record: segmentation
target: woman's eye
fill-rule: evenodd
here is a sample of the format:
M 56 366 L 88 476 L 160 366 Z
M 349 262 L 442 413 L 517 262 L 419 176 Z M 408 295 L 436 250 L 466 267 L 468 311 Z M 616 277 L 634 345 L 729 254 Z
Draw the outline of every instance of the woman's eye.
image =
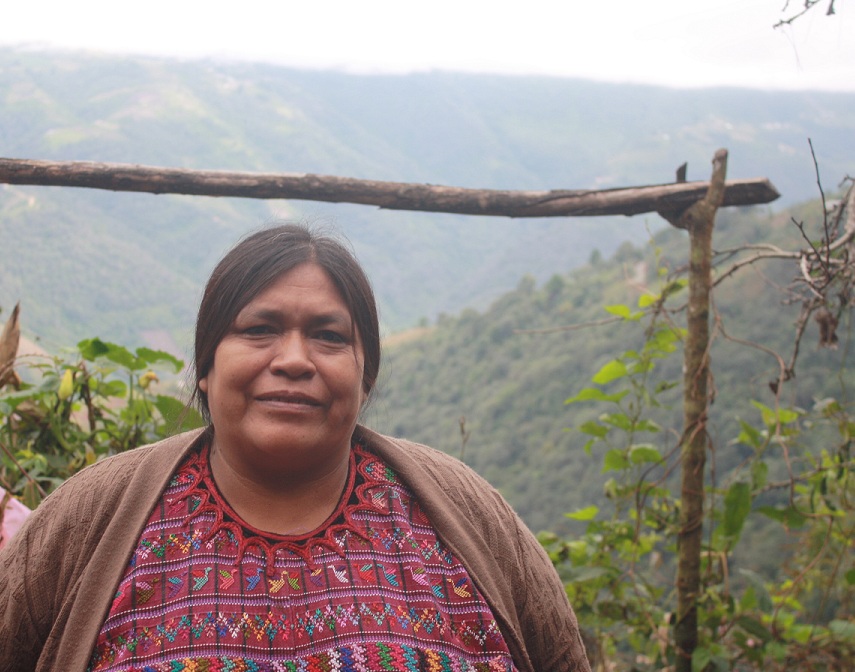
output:
M 243 333 L 250 336 L 266 335 L 272 332 L 272 328 L 268 325 L 253 325 L 244 329 Z
M 346 343 L 346 338 L 337 332 L 328 330 L 323 330 L 317 333 L 317 337 L 322 340 L 327 341 L 333 343 L 337 343 L 341 344 Z

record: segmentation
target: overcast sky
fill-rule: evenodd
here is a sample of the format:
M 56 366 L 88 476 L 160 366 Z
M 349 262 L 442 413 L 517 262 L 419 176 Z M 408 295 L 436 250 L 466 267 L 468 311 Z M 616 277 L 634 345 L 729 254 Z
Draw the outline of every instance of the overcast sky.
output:
M 254 60 L 308 68 L 332 68 L 355 72 L 403 72 L 434 69 L 517 74 L 542 74 L 687 87 L 727 85 L 782 89 L 820 89 L 855 91 L 855 13 L 851 2 L 836 0 L 837 15 L 825 17 L 826 0 L 789 28 L 772 30 L 787 0 L 462 0 L 166 0 L 127 1 L 107 0 L 10 0 L 4 3 L 0 25 L 0 45 L 72 47 L 107 52 Z M 794 9 L 804 0 L 789 0 Z

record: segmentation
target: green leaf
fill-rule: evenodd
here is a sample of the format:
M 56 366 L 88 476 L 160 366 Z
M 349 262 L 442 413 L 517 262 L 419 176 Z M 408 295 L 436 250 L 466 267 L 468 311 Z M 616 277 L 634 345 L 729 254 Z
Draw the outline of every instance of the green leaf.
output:
M 758 430 L 748 423 L 742 420 L 740 420 L 741 431 L 737 438 L 738 441 L 746 445 L 753 447 L 755 450 L 761 447 L 764 443 L 763 436 Z
M 645 351 L 649 351 L 658 352 L 666 354 L 676 351 L 678 342 L 680 338 L 673 328 L 662 328 L 657 330 L 645 345 Z
M 835 619 L 831 621 L 829 624 L 830 631 L 839 637 L 851 643 L 855 643 L 855 622 Z
M 800 528 L 806 524 L 807 520 L 806 516 L 793 507 L 786 507 L 782 508 L 770 506 L 758 507 L 757 511 L 762 514 L 779 522 L 789 529 L 796 529 Z
M 120 365 L 132 371 L 146 368 L 146 363 L 133 354 L 125 347 L 114 344 L 108 344 L 110 347 L 105 356 L 108 360 Z
M 89 361 L 93 361 L 99 357 L 105 355 L 109 349 L 107 345 L 98 338 L 93 338 L 80 341 L 77 346 L 82 356 Z
M 724 501 L 725 507 L 723 523 L 723 531 L 725 535 L 734 539 L 738 538 L 742 530 L 745 521 L 751 509 L 751 494 L 749 484 L 742 482 L 736 482 L 731 485 L 726 494 Z
M 624 363 L 618 360 L 613 360 L 602 367 L 598 373 L 592 378 L 593 382 L 603 385 L 625 376 L 627 373 L 627 369 Z
M 608 451 L 604 457 L 604 464 L 602 472 L 604 473 L 608 471 L 619 471 L 627 469 L 629 466 L 629 462 L 623 450 L 613 449 Z
M 584 566 L 582 567 L 574 567 L 567 572 L 567 577 L 570 582 L 583 582 L 593 580 L 610 573 L 606 568 L 591 566 Z
M 766 426 L 771 428 L 779 424 L 783 425 L 792 423 L 800 417 L 800 412 L 793 410 L 780 408 L 776 411 L 757 401 L 752 401 L 752 404 L 761 411 L 761 415 Z
M 636 423 L 635 428 L 636 431 L 643 431 L 655 433 L 661 431 L 661 426 L 651 420 L 645 419 L 641 419 Z
M 595 518 L 599 510 L 598 506 L 592 505 L 576 511 L 564 514 L 567 518 L 576 520 L 587 521 Z
M 101 383 L 98 390 L 103 397 L 113 397 L 122 398 L 127 395 L 127 385 L 124 381 L 118 380 L 112 380 Z
M 164 395 L 158 395 L 154 402 L 155 406 L 167 423 L 172 423 L 176 421 L 183 411 L 186 406 L 181 401 L 173 397 Z
M 759 621 L 753 618 L 746 616 L 741 616 L 736 619 L 736 623 L 743 629 L 750 634 L 760 639 L 765 642 L 771 640 L 773 636 L 771 632 Z
M 706 648 L 698 645 L 695 649 L 692 655 L 691 668 L 693 672 L 703 672 L 712 659 L 712 653 Z
M 740 569 L 739 573 L 745 577 L 754 590 L 758 607 L 764 612 L 768 613 L 772 611 L 773 605 L 771 598 L 766 588 L 765 583 L 762 577 L 754 571 L 746 569 Z
M 41 496 L 34 481 L 28 481 L 23 489 L 22 500 L 23 504 L 32 510 L 36 509 L 41 501 Z
M 630 431 L 633 427 L 632 422 L 626 414 L 622 413 L 616 413 L 612 414 L 604 414 L 599 417 L 600 421 L 608 423 L 621 430 L 626 431 Z
M 758 460 L 753 462 L 751 466 L 751 472 L 752 490 L 755 491 L 761 490 L 766 484 L 768 480 L 768 465 L 764 462 Z
M 103 357 L 130 370 L 138 370 L 146 367 L 146 362 L 132 354 L 127 348 L 119 345 L 103 341 L 99 337 L 78 342 L 78 348 L 84 358 L 89 361 L 94 361 L 99 358 Z
M 158 395 L 153 403 L 163 419 L 168 429 L 175 431 L 186 431 L 203 426 L 204 421 L 198 411 L 184 404 L 180 400 L 170 396 L 164 395 Z
M 145 347 L 141 347 L 136 350 L 136 355 L 148 364 L 153 364 L 159 362 L 165 362 L 172 365 L 175 373 L 179 373 L 183 368 L 185 362 L 164 351 L 150 349 Z
M 845 578 L 848 585 L 855 585 L 855 568 L 853 568 L 848 570 L 845 574 Z
M 765 648 L 766 654 L 774 660 L 781 662 L 787 657 L 788 652 L 787 648 L 782 642 L 772 641 L 767 644 Z
M 631 315 L 631 310 L 628 306 L 621 304 L 617 304 L 613 305 L 608 305 L 603 308 L 609 313 L 620 317 L 627 318 Z
M 633 446 L 630 450 L 630 460 L 633 464 L 654 463 L 660 463 L 663 459 L 658 449 L 652 445 L 648 444 L 641 444 Z
M 660 295 L 648 292 L 646 292 L 639 297 L 638 302 L 638 308 L 647 308 L 657 303 L 660 299 Z
M 643 311 L 637 311 L 633 312 L 628 306 L 621 304 L 616 304 L 612 305 L 606 306 L 604 308 L 607 312 L 620 317 L 626 320 L 636 321 L 645 315 Z
M 656 393 L 660 393 L 672 389 L 680 384 L 678 381 L 662 381 L 656 384 L 655 391 Z
M 757 599 L 756 592 L 753 586 L 749 585 L 743 593 L 739 601 L 740 610 L 749 611 L 757 607 Z
M 609 433 L 609 428 L 594 421 L 588 421 L 579 427 L 579 431 L 598 438 L 603 438 Z
M 795 625 L 787 629 L 787 635 L 800 644 L 806 644 L 810 639 L 814 632 L 814 626 L 804 625 Z
M 576 395 L 567 399 L 564 403 L 569 404 L 581 401 L 595 401 L 618 402 L 626 396 L 630 391 L 626 390 L 612 394 L 608 394 L 597 388 L 584 388 Z
M 790 409 L 779 409 L 777 416 L 781 424 L 789 424 L 798 420 L 801 414 L 797 411 Z
M 662 291 L 662 295 L 666 297 L 670 296 L 677 293 L 681 291 L 688 286 L 688 280 L 684 278 L 676 279 L 668 283 Z

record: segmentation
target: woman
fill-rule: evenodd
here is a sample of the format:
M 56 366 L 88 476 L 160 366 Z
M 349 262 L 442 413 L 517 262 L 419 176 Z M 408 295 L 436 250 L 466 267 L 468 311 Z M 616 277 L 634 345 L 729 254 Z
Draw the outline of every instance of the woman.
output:
M 342 244 L 298 226 L 286 225 L 260 231 L 244 239 L 223 258 L 209 279 L 198 314 L 195 347 L 196 399 L 208 427 L 104 460 L 73 477 L 46 500 L 0 556 L 0 670 L 516 670 L 530 672 L 589 670 L 573 613 L 547 556 L 497 492 L 461 463 L 431 448 L 375 434 L 356 421 L 376 382 L 380 363 L 379 327 L 373 293 L 362 269 Z

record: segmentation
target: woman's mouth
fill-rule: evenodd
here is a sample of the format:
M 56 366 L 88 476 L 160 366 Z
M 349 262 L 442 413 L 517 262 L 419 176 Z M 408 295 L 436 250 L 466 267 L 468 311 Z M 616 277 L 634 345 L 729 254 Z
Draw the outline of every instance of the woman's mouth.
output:
M 309 395 L 299 393 L 284 391 L 275 391 L 261 394 L 256 397 L 257 401 L 270 404 L 280 404 L 284 406 L 313 407 L 317 407 L 322 405 L 320 401 Z

